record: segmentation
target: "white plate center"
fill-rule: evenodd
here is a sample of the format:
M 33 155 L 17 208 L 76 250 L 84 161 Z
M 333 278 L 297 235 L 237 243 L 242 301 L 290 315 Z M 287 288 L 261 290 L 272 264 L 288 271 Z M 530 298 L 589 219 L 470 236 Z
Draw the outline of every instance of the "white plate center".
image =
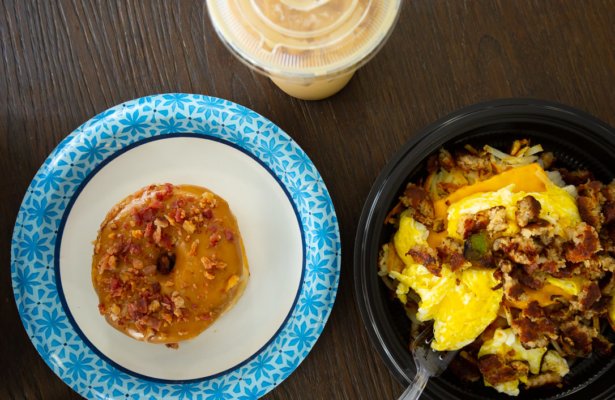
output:
M 260 164 L 251 157 L 229 145 L 205 138 L 189 137 L 169 137 L 141 144 L 118 156 L 98 171 L 79 194 L 68 216 L 62 235 L 59 260 L 61 285 L 69 310 L 83 334 L 96 349 L 115 363 L 133 372 L 153 378 L 173 380 L 188 380 L 211 376 L 233 368 L 255 354 L 273 338 L 291 311 L 300 286 L 304 256 L 302 238 L 296 214 L 289 199 L 277 180 Z M 181 343 L 177 351 L 164 346 L 138 342 L 113 329 L 98 312 L 98 300 L 91 281 L 92 243 L 96 238 L 100 224 L 109 210 L 122 199 L 150 183 L 196 184 L 208 188 L 227 200 L 237 219 L 245 245 L 251 273 L 247 288 L 237 304 L 197 338 Z

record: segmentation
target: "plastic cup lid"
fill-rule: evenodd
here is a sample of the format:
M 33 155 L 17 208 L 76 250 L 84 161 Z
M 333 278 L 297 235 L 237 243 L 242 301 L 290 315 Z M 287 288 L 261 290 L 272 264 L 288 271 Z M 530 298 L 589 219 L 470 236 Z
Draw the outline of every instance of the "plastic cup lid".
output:
M 207 0 L 210 17 L 218 34 L 227 47 L 247 65 L 268 75 L 303 78 L 334 75 L 356 69 L 368 61 L 382 46 L 395 25 L 403 0 Z

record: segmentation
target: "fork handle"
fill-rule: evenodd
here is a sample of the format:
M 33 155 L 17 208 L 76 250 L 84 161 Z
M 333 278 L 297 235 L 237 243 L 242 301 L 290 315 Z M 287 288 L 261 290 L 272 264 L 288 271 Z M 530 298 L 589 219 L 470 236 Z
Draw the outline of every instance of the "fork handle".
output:
M 401 395 L 398 400 L 418 400 L 420 397 L 428 381 L 429 377 L 426 371 L 422 368 L 418 368 L 417 372 L 410 385 Z

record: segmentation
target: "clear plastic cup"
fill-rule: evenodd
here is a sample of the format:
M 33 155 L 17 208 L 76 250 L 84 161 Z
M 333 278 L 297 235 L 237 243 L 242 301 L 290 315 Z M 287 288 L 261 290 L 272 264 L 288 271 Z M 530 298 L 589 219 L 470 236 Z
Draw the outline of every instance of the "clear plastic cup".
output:
M 403 0 L 207 0 L 208 11 L 214 28 L 225 45 L 245 64 L 267 76 L 282 90 L 292 96 L 308 100 L 322 99 L 331 96 L 343 88 L 352 77 L 355 71 L 369 61 L 384 44 L 396 23 Z

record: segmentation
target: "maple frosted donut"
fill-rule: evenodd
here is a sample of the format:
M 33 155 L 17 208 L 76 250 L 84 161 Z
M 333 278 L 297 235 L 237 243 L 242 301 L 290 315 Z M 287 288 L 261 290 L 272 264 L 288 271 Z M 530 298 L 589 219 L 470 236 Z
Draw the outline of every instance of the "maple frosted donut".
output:
M 238 225 L 226 201 L 209 190 L 197 186 L 164 184 L 148 186 L 127 197 L 111 209 L 102 223 L 94 247 L 92 266 L 92 281 L 99 298 L 99 311 L 112 326 L 135 339 L 155 343 L 173 344 L 196 336 L 208 327 L 242 295 L 249 276 L 248 266 Z

